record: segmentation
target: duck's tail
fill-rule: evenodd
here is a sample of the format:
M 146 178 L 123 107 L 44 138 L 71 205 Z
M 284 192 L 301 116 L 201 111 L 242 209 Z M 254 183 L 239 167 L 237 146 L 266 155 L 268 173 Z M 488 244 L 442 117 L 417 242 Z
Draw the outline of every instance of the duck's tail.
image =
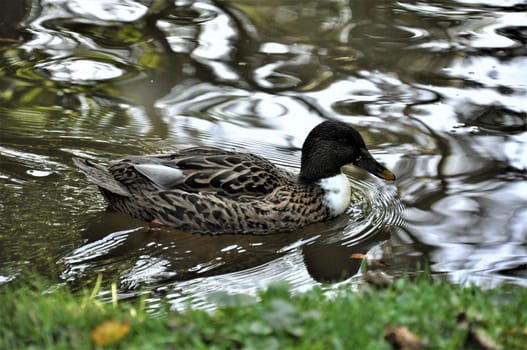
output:
M 73 157 L 73 163 L 85 173 L 88 179 L 100 187 L 112 193 L 127 197 L 131 195 L 130 191 L 121 183 L 115 179 L 106 167 L 100 165 L 85 159 Z

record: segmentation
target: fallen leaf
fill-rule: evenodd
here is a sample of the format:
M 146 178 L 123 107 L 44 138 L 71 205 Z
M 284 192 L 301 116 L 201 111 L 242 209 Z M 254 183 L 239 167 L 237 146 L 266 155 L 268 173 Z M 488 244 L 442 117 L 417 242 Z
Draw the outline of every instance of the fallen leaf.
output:
M 119 340 L 125 336 L 129 332 L 130 328 L 130 321 L 124 321 L 110 320 L 104 322 L 100 324 L 92 330 L 91 334 L 91 338 L 94 343 L 99 346 L 104 346 Z
M 482 324 L 481 316 L 477 315 L 471 317 L 464 311 L 459 313 L 456 317 L 459 327 L 467 332 L 466 334 L 465 345 L 468 347 L 476 347 L 480 349 L 487 350 L 500 350 L 504 348 L 494 341 L 480 326 L 481 322 Z
M 527 337 L 527 327 L 523 328 L 519 327 L 514 327 L 510 329 L 510 333 L 513 334 L 525 337 L 526 335 Z
M 474 331 L 473 330 L 472 335 L 475 343 L 478 344 L 481 349 L 488 350 L 500 350 L 504 349 L 491 338 L 487 335 L 485 331 L 481 329 L 478 329 Z
M 393 349 L 409 350 L 413 350 L 422 349 L 423 345 L 421 340 L 418 336 L 413 333 L 405 326 L 386 326 L 384 333 L 384 338 L 391 344 Z

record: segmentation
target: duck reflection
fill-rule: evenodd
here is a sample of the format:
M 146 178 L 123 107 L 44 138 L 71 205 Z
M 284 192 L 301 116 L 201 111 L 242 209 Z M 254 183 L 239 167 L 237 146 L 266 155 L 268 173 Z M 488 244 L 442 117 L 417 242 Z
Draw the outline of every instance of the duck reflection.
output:
M 128 293 L 141 289 L 153 290 L 169 286 L 177 289 L 179 282 L 210 279 L 220 276 L 223 281 L 226 277 L 230 285 L 221 286 L 227 293 L 236 288 L 237 283 L 250 283 L 262 288 L 266 281 L 286 280 L 298 287 L 309 287 L 319 283 L 341 281 L 354 275 L 360 270 L 361 260 L 350 258 L 352 254 L 363 254 L 389 237 L 391 233 L 386 229 L 355 240 L 343 235 L 349 222 L 349 216 L 342 215 L 331 221 L 308 226 L 295 232 L 265 236 L 257 235 L 221 235 L 215 236 L 195 234 L 164 227 L 158 231 L 152 231 L 141 221 L 132 220 L 127 216 L 111 211 L 97 213 L 82 233 L 85 243 L 62 260 L 66 267 L 61 277 L 73 285 L 86 281 L 86 277 L 101 274 L 107 279 L 119 281 L 120 292 Z

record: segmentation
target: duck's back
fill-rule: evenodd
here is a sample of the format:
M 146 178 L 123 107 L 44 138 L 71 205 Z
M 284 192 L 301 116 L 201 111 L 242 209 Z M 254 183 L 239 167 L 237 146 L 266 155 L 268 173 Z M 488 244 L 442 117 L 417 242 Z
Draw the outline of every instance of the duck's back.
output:
M 193 193 L 209 193 L 232 198 L 253 196 L 258 197 L 264 196 L 272 192 L 278 187 L 287 186 L 296 181 L 294 175 L 276 166 L 267 160 L 255 154 L 235 152 L 209 147 L 196 147 L 182 150 L 170 155 L 136 156 L 129 157 L 111 166 L 107 169 L 114 179 L 126 186 L 131 192 L 140 191 L 178 190 Z

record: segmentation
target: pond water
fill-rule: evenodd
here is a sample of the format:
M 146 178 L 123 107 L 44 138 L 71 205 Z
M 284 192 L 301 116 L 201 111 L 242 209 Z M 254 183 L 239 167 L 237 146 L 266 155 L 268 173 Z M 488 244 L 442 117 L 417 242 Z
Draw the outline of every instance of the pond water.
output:
M 150 292 L 149 303 L 156 306 L 162 296 L 177 308 L 192 300 L 196 306 L 209 307 L 211 294 L 220 291 L 250 294 L 274 281 L 287 280 L 295 291 L 347 282 L 353 287 L 362 283 L 358 259 L 349 258 L 359 252 L 384 259 L 386 272 L 396 275 L 421 271 L 428 265 L 432 273 L 444 275 L 453 283 L 475 283 L 487 286 L 499 283 L 527 284 L 527 6 L 520 0 L 396 1 L 291 0 L 271 1 L 52 0 L 4 1 L 0 22 L 0 215 L 0 283 L 14 280 L 27 269 L 74 286 L 90 285 L 102 274 L 105 294 L 111 281 L 116 282 L 120 299 Z M 72 163 L 71 156 L 83 156 L 107 164 L 126 155 L 168 152 L 191 145 L 209 145 L 257 153 L 288 169 L 298 171 L 301 145 L 308 131 L 320 121 L 337 118 L 353 125 L 362 133 L 373 155 L 398 175 L 395 183 L 384 182 L 355 169 L 346 169 L 358 195 L 344 216 L 288 234 L 203 236 L 165 228 L 153 236 L 146 223 L 106 211 L 104 199 Z

